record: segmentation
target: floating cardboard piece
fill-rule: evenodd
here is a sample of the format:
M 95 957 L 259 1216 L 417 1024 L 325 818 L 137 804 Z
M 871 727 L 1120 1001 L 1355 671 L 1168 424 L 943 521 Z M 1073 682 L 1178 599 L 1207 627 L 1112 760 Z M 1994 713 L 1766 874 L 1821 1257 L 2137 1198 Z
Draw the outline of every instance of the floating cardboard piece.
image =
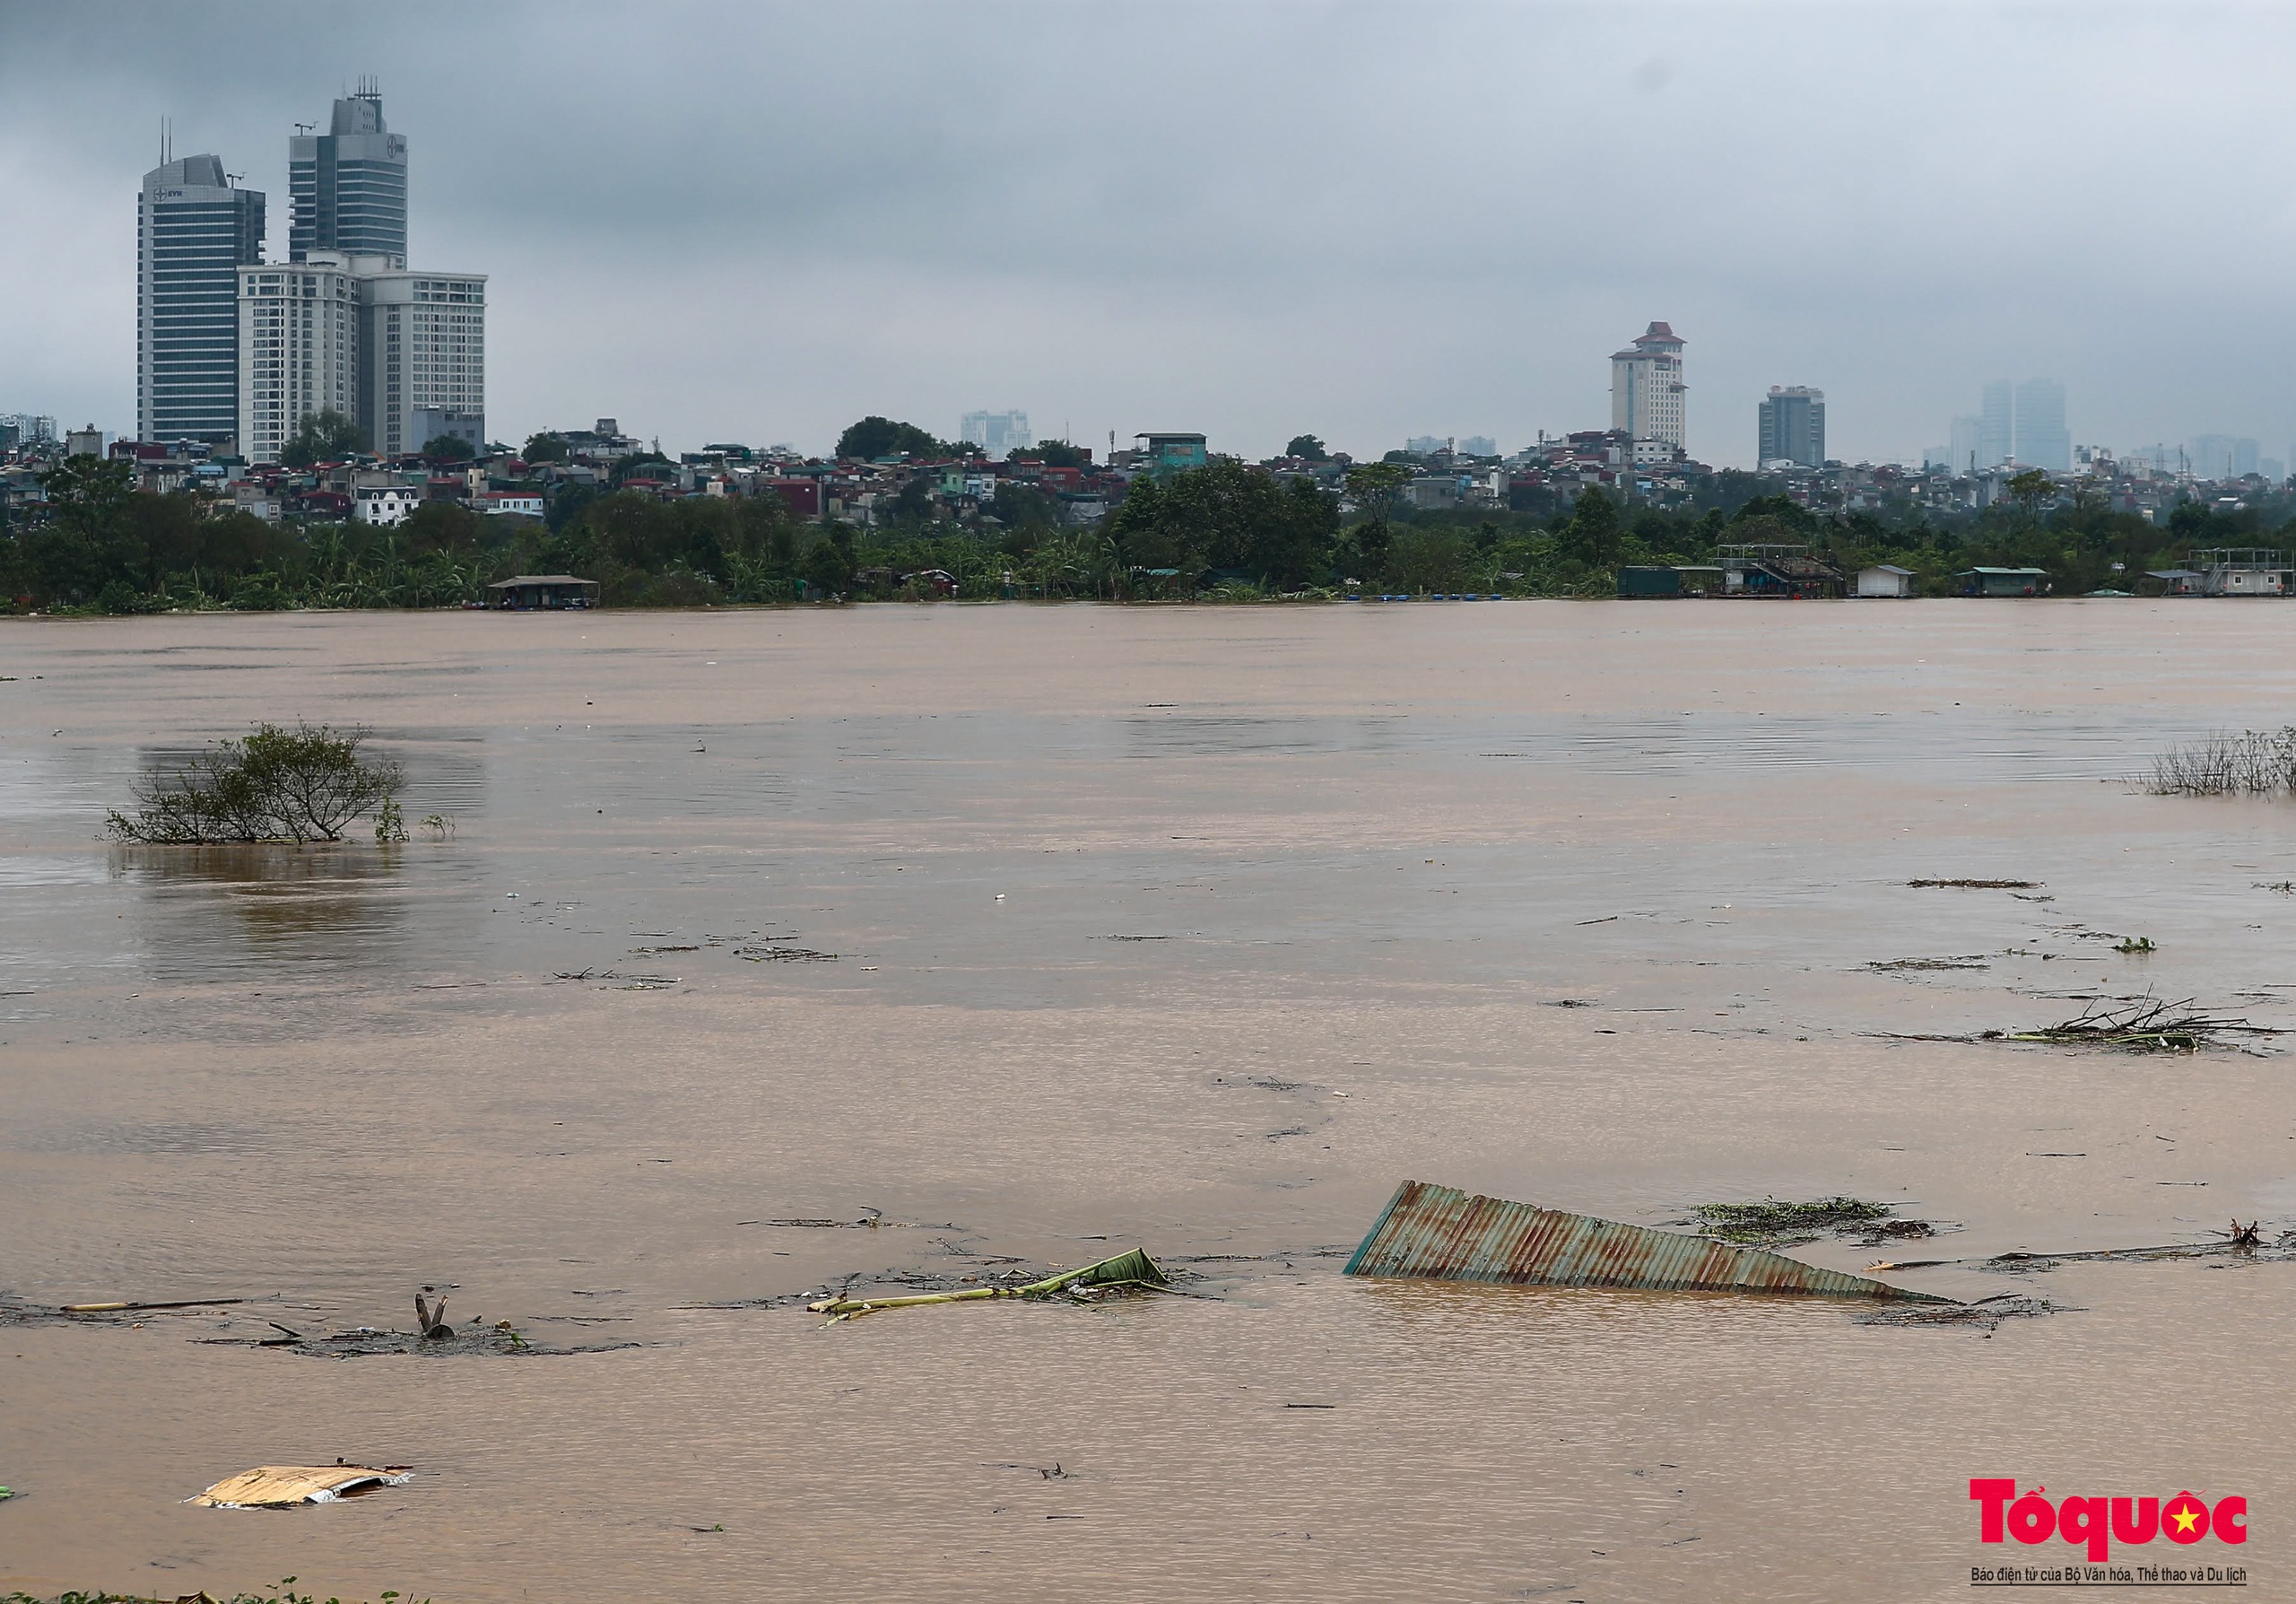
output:
M 1784 1256 L 1679 1233 L 1662 1231 L 1463 1192 L 1430 1183 L 1405 1180 L 1346 1266 L 1346 1275 L 1513 1284 L 1670 1290 L 1734 1291 L 1845 1298 L 1952 1303 L 1952 1299 L 1898 1288 L 1867 1277 L 1812 1266 Z
M 222 1508 L 280 1508 L 335 1501 L 344 1495 L 383 1486 L 404 1485 L 410 1478 L 409 1468 L 355 1466 L 339 1463 L 329 1467 L 263 1466 L 224 1479 L 187 1502 L 196 1505 Z

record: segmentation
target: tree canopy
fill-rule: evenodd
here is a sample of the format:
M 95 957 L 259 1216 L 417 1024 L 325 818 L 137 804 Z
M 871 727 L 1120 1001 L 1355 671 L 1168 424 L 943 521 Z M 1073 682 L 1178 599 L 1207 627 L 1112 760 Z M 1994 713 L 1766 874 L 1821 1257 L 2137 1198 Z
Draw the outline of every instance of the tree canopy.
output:
M 1031 447 L 1014 449 L 1008 453 L 1008 461 L 1037 461 L 1052 467 L 1085 467 L 1092 465 L 1091 449 L 1063 441 L 1045 441 Z
M 848 427 L 839 439 L 834 454 L 839 458 L 868 460 L 900 455 L 927 458 L 959 454 L 918 426 L 872 414 Z
M 1310 433 L 1294 436 L 1286 445 L 1284 455 L 1290 458 L 1318 463 L 1329 460 L 1327 449 L 1318 436 Z
M 1177 474 L 1162 481 L 1136 479 L 1109 520 L 1109 533 L 1126 567 L 1146 570 L 1172 569 L 1192 577 L 1206 570 L 1248 574 L 1257 582 L 1288 589 L 1326 576 L 1340 526 L 1335 500 L 1306 478 L 1283 482 L 1222 457 L 1202 468 Z
M 290 467 L 306 467 L 317 461 L 337 461 L 359 449 L 362 441 L 359 427 L 350 417 L 337 409 L 328 408 L 304 415 L 296 432 L 281 450 L 280 462 Z
M 531 464 L 544 462 L 565 462 L 569 456 L 569 444 L 563 436 L 554 432 L 542 432 L 529 436 L 521 453 L 522 459 Z

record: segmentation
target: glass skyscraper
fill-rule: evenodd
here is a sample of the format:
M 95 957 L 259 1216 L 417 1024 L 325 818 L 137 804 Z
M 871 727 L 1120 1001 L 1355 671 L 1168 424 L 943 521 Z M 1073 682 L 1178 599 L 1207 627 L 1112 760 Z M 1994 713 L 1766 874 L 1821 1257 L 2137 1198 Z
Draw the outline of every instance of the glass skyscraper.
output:
M 201 154 L 165 162 L 144 176 L 138 208 L 137 354 L 138 358 L 137 436 L 146 441 L 200 440 L 221 446 L 237 439 L 239 400 L 239 266 L 262 260 L 265 196 L 233 185 L 217 155 Z
M 372 80 L 362 80 L 356 95 L 334 101 L 328 134 L 298 134 L 290 139 L 290 262 L 303 262 L 313 250 L 384 256 L 395 268 L 406 266 L 408 227 L 407 153 L 405 137 L 388 133 L 383 116 L 378 88 Z

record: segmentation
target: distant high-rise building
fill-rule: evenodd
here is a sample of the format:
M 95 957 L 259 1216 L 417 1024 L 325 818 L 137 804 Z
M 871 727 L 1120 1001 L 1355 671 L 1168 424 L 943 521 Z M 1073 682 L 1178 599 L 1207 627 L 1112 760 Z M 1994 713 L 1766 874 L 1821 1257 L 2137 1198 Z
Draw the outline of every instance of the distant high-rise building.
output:
M 2052 379 L 2036 379 L 2016 385 L 2014 397 L 2015 432 L 2013 449 L 2015 459 L 2024 465 L 2057 473 L 2070 472 L 2072 462 L 2070 436 L 2066 424 L 2063 385 Z
M 1486 458 L 1499 455 L 1497 443 L 1494 438 L 1483 436 L 1470 436 L 1459 440 L 1457 448 L 1459 453 L 1468 456 Z
M 353 96 L 334 101 L 330 128 L 326 135 L 300 133 L 290 138 L 290 261 L 301 262 L 314 250 L 332 250 L 386 257 L 393 266 L 404 267 L 408 250 L 407 146 L 404 136 L 388 133 L 382 113 L 378 84 L 366 78 Z
M 274 461 L 305 419 L 325 410 L 341 411 L 357 424 L 368 449 L 383 456 L 413 455 L 442 435 L 459 435 L 476 449 L 485 444 L 485 276 L 403 269 L 383 256 L 315 250 L 304 263 L 279 265 L 241 274 L 239 309 L 245 450 L 253 462 Z
M 1976 466 L 1980 470 L 1994 468 L 2009 461 L 2014 453 L 2013 420 L 2013 386 L 2006 379 L 1989 382 L 1984 386 L 1976 452 Z
M 230 443 L 238 432 L 238 270 L 242 264 L 261 262 L 265 229 L 265 195 L 236 187 L 216 155 L 204 154 L 165 161 L 144 176 L 138 205 L 137 344 L 137 437 L 149 441 L 195 440 L 215 445 Z
M 990 458 L 1002 458 L 1013 449 L 1031 447 L 1036 443 L 1025 411 L 990 412 L 986 410 L 966 413 L 961 419 L 960 440 L 980 447 Z
M 1674 335 L 1666 322 L 1654 320 L 1630 348 L 1613 353 L 1613 429 L 1630 432 L 1634 438 L 1657 440 L 1679 449 L 1685 444 L 1685 393 L 1682 353 L 1684 342 Z
M 361 285 L 341 252 L 313 252 L 305 262 L 242 267 L 239 305 L 239 427 L 241 453 L 252 463 L 275 463 L 306 417 L 330 410 L 358 422 L 361 410 L 359 387 Z
M 2189 468 L 2196 477 L 2209 480 L 2225 480 L 2259 472 L 2260 443 L 2253 439 L 2212 434 L 2196 437 L 2187 442 L 2186 452 Z
M 1822 467 L 1825 460 L 1824 392 L 1805 387 L 1773 387 L 1759 408 L 1758 466 L 1765 466 L 1774 461 L 1788 461 L 1804 467 Z
M 1448 437 L 1429 436 L 1409 437 L 1405 443 L 1405 449 L 1415 454 L 1424 456 L 1451 449 L 1451 442 Z
M 383 455 L 417 452 L 439 435 L 455 433 L 478 446 L 484 441 L 484 374 L 485 275 L 387 270 L 361 274 L 362 326 L 361 350 L 361 422 L 373 450 Z
M 1950 433 L 1950 462 L 1956 475 L 1966 475 L 1986 465 L 1981 460 L 1985 421 L 1979 417 L 1964 415 L 1952 420 Z

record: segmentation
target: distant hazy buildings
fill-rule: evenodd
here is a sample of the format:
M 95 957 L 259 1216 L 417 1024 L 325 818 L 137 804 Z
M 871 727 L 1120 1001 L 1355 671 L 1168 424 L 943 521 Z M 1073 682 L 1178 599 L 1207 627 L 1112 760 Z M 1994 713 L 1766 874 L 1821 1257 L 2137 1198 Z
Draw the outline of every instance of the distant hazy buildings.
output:
M 2196 436 L 2187 443 L 2186 453 L 2190 472 L 2199 478 L 2215 480 L 2236 478 L 2260 472 L 2260 447 L 2257 440 L 2216 434 Z
M 1991 381 L 1984 386 L 1975 455 L 1976 466 L 1982 471 L 2008 462 L 2013 454 L 2014 387 L 2007 379 Z
M 1824 392 L 1808 387 L 1773 387 L 1759 408 L 1757 463 L 1764 467 L 1776 461 L 1810 468 L 1822 467 L 1826 460 Z
M 2015 435 L 2013 453 L 2019 463 L 2055 473 L 2069 473 L 2072 464 L 2072 445 L 2066 421 L 2063 385 L 2052 379 L 2033 379 L 2015 386 Z
M 1467 456 L 1486 458 L 1499 456 L 1497 442 L 1494 438 L 1478 435 L 1462 438 L 1457 444 L 1458 452 Z
M 2015 384 L 2005 379 L 1989 382 L 1983 387 L 1980 414 L 1952 419 L 1950 445 L 1928 449 L 1924 458 L 1930 466 L 1949 466 L 1957 473 L 1984 472 L 2013 463 L 2057 473 L 2071 472 L 2074 450 L 2066 425 L 2063 386 L 2054 379 L 2036 379 Z
M 147 441 L 195 440 L 213 445 L 229 445 L 237 435 L 239 402 L 238 270 L 241 264 L 260 262 L 265 233 L 265 195 L 236 187 L 215 154 L 204 154 L 165 161 L 144 176 L 137 207 L 137 437 Z
M 1682 356 L 1684 342 L 1674 334 L 1666 321 L 1653 321 L 1629 348 L 1613 353 L 1613 429 L 1639 439 L 1656 440 L 1681 450 L 1685 440 L 1685 393 Z
M 960 440 L 981 447 L 991 458 L 1004 458 L 1012 449 L 1032 447 L 1036 443 L 1026 412 L 1017 410 L 1002 412 L 977 411 L 962 414 Z
M 291 216 L 289 260 L 301 263 L 314 251 L 325 250 L 386 257 L 390 266 L 404 267 L 408 257 L 408 150 L 404 137 L 388 132 L 383 117 L 378 85 L 371 79 L 362 79 L 354 96 L 334 101 L 330 128 L 326 135 L 299 134 L 290 139 L 289 181 Z

